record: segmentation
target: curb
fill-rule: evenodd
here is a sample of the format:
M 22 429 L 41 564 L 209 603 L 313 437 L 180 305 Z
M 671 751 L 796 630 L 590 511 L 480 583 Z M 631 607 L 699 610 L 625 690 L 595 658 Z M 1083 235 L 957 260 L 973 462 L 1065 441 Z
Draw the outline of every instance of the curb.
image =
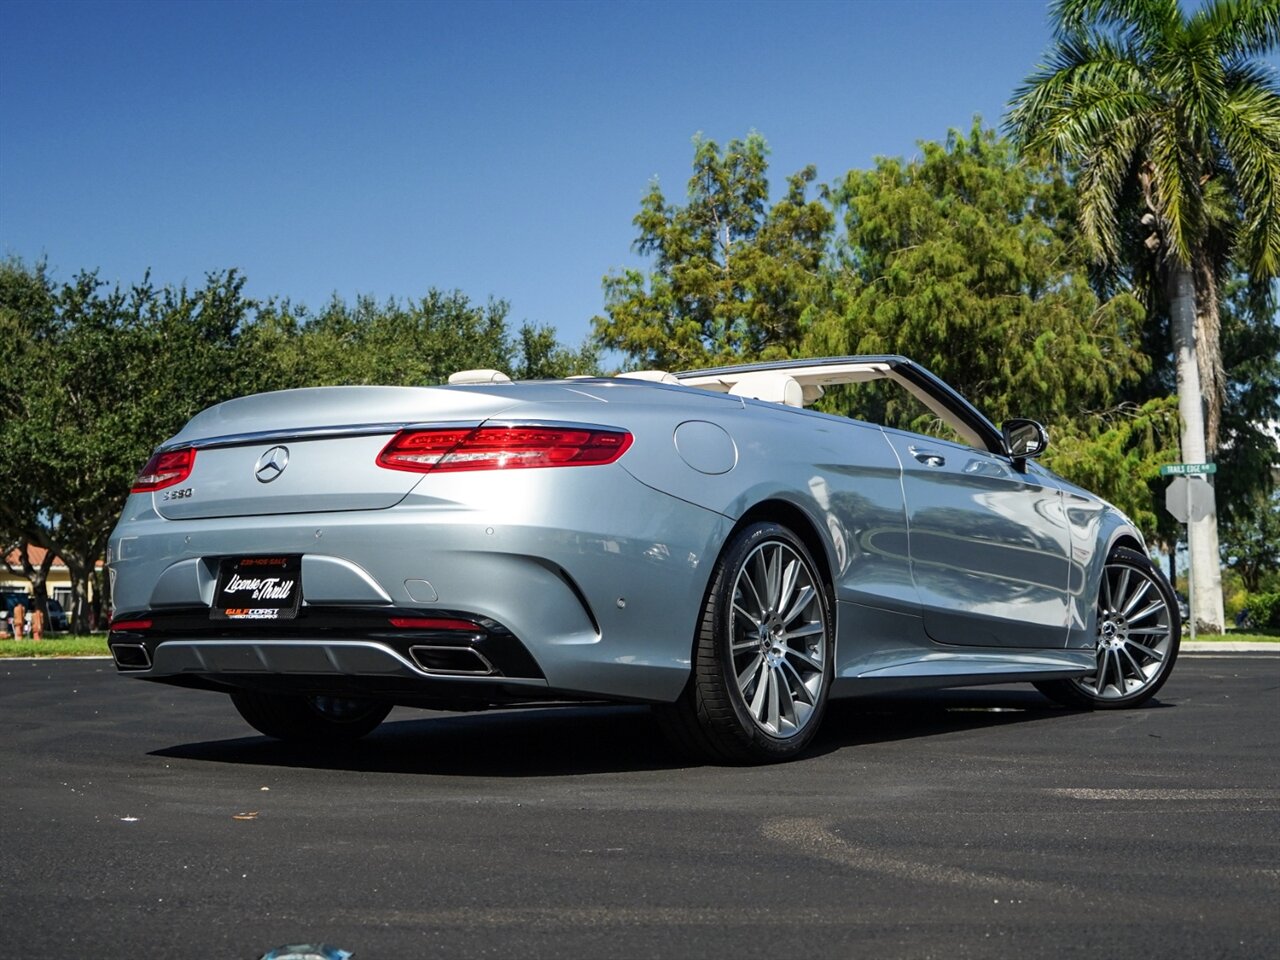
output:
M 1180 646 L 1180 653 L 1202 654 L 1207 653 L 1266 652 L 1280 654 L 1280 642 L 1275 643 L 1251 641 L 1205 641 L 1197 640 L 1193 642 L 1188 640 L 1183 642 Z

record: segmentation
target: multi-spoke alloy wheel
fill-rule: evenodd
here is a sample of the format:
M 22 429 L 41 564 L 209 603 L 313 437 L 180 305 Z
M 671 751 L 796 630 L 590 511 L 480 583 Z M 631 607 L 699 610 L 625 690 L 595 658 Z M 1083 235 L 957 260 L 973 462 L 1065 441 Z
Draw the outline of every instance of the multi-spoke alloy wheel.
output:
M 832 675 L 833 633 L 831 592 L 804 543 L 787 528 L 774 523 L 756 523 L 735 534 L 717 563 L 699 624 L 691 680 L 679 702 L 656 710 L 668 733 L 684 747 L 718 761 L 765 762 L 792 758 L 810 743 L 824 712 Z
M 1109 557 L 1101 578 L 1097 607 L 1096 671 L 1078 679 L 1037 684 L 1044 693 L 1068 705 L 1096 708 L 1127 707 L 1142 703 L 1155 694 L 1170 673 L 1178 651 L 1181 627 L 1176 600 L 1166 579 L 1148 558 L 1133 550 L 1119 548 Z
M 818 584 L 805 560 L 789 543 L 769 539 L 754 549 L 740 568 L 734 586 L 730 617 L 731 655 L 737 687 L 753 721 L 766 733 L 775 737 L 792 737 L 810 722 L 825 686 L 826 618 Z

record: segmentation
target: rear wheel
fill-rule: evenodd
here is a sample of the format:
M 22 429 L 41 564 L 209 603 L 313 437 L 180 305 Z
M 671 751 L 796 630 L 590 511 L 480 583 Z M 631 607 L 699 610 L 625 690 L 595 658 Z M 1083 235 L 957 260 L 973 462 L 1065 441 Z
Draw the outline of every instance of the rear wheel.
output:
M 287 741 L 320 743 L 355 740 L 366 735 L 378 726 L 391 710 L 391 705 L 378 701 L 330 697 L 259 693 L 254 691 L 238 691 L 231 694 L 233 704 L 244 719 L 263 735 Z
M 1097 604 L 1096 662 L 1094 672 L 1081 678 L 1036 683 L 1037 689 L 1063 705 L 1088 709 L 1116 709 L 1136 706 L 1152 698 L 1168 678 L 1178 655 L 1181 627 L 1177 599 L 1164 576 L 1144 554 L 1122 547 L 1112 552 L 1103 571 Z
M 798 755 L 812 740 L 824 714 L 833 670 L 833 622 L 829 591 L 812 556 L 794 532 L 776 523 L 756 523 L 735 534 L 717 563 L 698 626 L 692 676 L 679 701 L 655 708 L 661 723 L 675 742 L 695 753 L 719 762 L 758 763 L 786 760 Z

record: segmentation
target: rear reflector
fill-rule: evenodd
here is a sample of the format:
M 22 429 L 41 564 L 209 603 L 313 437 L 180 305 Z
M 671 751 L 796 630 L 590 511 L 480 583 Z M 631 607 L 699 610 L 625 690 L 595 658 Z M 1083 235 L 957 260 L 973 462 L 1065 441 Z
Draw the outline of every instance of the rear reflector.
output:
M 484 632 L 477 624 L 466 620 L 447 618 L 390 618 L 390 623 L 397 628 L 406 629 L 450 631 L 462 631 L 470 633 Z
M 620 458 L 632 442 L 632 435 L 625 431 L 589 427 L 579 428 L 524 426 L 491 426 L 477 428 L 412 430 L 399 432 L 378 455 L 377 463 L 384 468 L 422 473 L 448 471 L 510 469 L 610 464 Z
M 124 631 L 133 632 L 151 629 L 153 621 L 148 619 L 142 620 L 130 620 L 111 622 L 109 629 L 112 632 L 120 632 Z
M 139 473 L 135 480 L 131 489 L 131 493 L 148 492 L 158 490 L 181 483 L 188 478 L 193 468 L 196 452 L 192 447 L 154 454 Z

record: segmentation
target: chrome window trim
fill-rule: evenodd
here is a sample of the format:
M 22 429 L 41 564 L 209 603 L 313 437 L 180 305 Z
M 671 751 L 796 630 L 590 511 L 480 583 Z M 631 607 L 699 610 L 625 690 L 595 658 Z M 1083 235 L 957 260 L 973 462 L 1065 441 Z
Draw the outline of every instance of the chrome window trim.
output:
M 283 443 L 322 439 L 337 439 L 385 434 L 390 435 L 405 429 L 416 429 L 478 427 L 482 421 L 467 420 L 438 423 L 394 422 L 283 429 L 224 435 L 187 441 L 168 441 L 157 448 L 156 453 L 185 448 L 204 449 L 256 445 L 267 443 Z
M 225 435 L 186 441 L 168 441 L 155 449 L 156 453 L 189 448 L 196 450 L 329 439 L 379 435 L 391 435 L 404 430 L 452 429 L 466 428 L 473 429 L 481 427 L 516 428 L 524 427 L 587 430 L 626 433 L 625 429 L 604 424 L 590 424 L 581 422 L 538 419 L 490 419 L 485 421 L 468 420 L 433 422 L 392 422 L 375 424 L 347 425 L 277 430 Z

